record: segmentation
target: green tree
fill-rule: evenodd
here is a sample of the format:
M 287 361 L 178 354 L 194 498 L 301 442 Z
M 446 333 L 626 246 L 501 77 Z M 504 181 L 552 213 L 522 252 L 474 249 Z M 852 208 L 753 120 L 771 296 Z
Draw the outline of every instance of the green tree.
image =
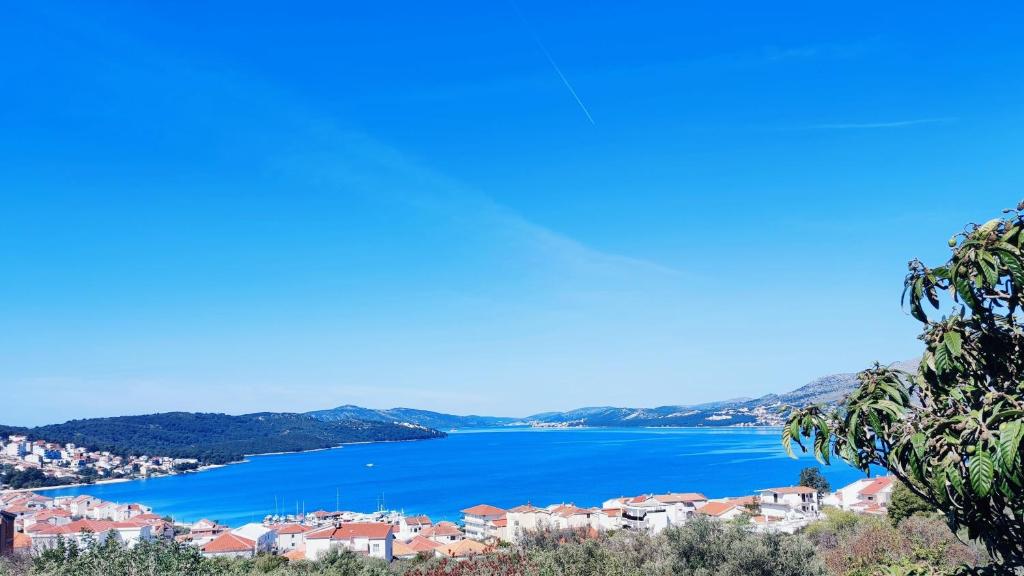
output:
M 1024 471 L 1021 464 L 1024 435 L 1024 254 L 1024 203 L 981 225 L 970 225 L 949 240 L 952 255 L 946 264 L 931 269 L 917 260 L 910 261 L 903 298 L 914 318 L 921 322 L 925 350 L 916 374 L 877 365 L 858 374 L 860 385 L 837 410 L 813 405 L 791 411 L 781 441 L 791 454 L 794 441 L 803 450 L 811 449 L 819 460 L 827 464 L 831 452 L 867 473 L 872 465 L 885 467 L 919 497 L 944 513 L 953 532 L 965 527 L 969 537 L 981 540 L 1003 569 L 1024 566 Z M 925 306 L 936 310 L 930 316 Z
M 936 511 L 935 507 L 931 506 L 928 502 L 913 492 L 902 483 L 897 481 L 894 485 L 891 497 L 887 507 L 888 511 L 888 517 L 894 526 L 898 525 L 901 521 L 914 515 L 920 513 L 927 513 Z
M 827 493 L 831 491 L 831 487 L 829 482 L 824 476 L 819 467 L 808 467 L 801 470 L 799 478 L 799 486 L 808 487 L 816 489 L 819 496 Z

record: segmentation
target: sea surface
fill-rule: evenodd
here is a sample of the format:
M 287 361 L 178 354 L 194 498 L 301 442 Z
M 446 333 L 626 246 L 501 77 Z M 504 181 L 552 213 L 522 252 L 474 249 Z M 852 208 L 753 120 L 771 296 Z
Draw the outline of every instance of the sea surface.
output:
M 197 473 L 48 491 L 47 495 L 88 494 L 119 503 L 141 502 L 186 523 L 205 517 L 232 525 L 261 520 L 267 513 L 336 509 L 370 512 L 382 507 L 457 521 L 461 509 L 480 503 L 509 507 L 529 502 L 539 506 L 563 502 L 596 507 L 609 498 L 646 493 L 697 491 L 712 497 L 751 495 L 756 489 L 796 484 L 801 468 L 817 464 L 812 458 L 790 459 L 781 448 L 778 429 L 722 428 L 630 429 L 507 429 L 452 432 L 444 439 L 409 442 L 355 444 L 329 450 L 248 457 L 248 461 Z M 861 477 L 860 472 L 840 462 L 822 469 L 834 489 Z

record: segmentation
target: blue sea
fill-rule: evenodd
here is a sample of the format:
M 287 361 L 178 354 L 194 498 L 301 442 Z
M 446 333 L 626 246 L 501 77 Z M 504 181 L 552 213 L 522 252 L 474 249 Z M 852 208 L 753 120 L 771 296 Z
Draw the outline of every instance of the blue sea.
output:
M 538 506 L 569 501 L 581 506 L 599 506 L 605 499 L 642 493 L 697 491 L 712 497 L 750 495 L 755 489 L 796 484 L 801 468 L 817 464 L 812 458 L 790 459 L 781 448 L 778 429 L 663 429 L 508 429 L 453 432 L 445 439 L 410 442 L 355 444 L 329 450 L 249 457 L 245 462 L 196 473 L 126 482 L 47 491 L 47 495 L 90 494 L 116 503 L 141 502 L 184 522 L 205 517 L 233 525 L 261 519 L 269 513 L 336 509 L 371 512 L 381 507 L 457 521 L 461 509 L 481 502 L 505 508 L 529 502 Z M 835 488 L 857 479 L 862 473 L 840 462 L 822 469 Z

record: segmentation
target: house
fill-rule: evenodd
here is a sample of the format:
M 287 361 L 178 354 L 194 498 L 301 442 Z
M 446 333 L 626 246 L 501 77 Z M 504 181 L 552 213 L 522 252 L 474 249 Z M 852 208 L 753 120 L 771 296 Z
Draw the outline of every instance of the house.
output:
M 511 508 L 506 513 L 506 528 L 503 540 L 511 542 L 517 542 L 523 533 L 542 529 L 550 525 L 550 511 L 544 508 L 538 508 L 527 502 L 527 504 Z
M 464 528 L 466 537 L 481 540 L 500 537 L 500 527 L 495 525 L 495 521 L 506 518 L 506 510 L 485 504 L 481 504 L 462 510 L 464 517 Z
M 14 514 L 4 511 L 0 511 L 0 556 L 11 555 L 14 551 L 14 545 L 15 531 L 14 524 L 15 518 Z
M 436 550 L 443 548 L 446 546 L 420 535 L 418 535 L 407 542 L 395 541 L 393 545 L 393 557 L 403 559 L 410 559 L 422 555 L 434 555 Z
M 762 515 L 775 518 L 794 519 L 807 519 L 819 516 L 817 489 L 803 486 L 790 486 L 788 487 L 763 489 L 758 491 L 759 495 L 760 509 Z
M 376 522 L 349 522 L 330 526 L 309 532 L 305 535 L 306 545 L 306 558 L 312 560 L 318 559 L 332 549 L 339 548 L 345 548 L 357 553 L 367 554 L 372 557 L 381 558 L 389 562 L 393 559 L 393 552 L 392 548 L 394 539 L 393 526 L 389 524 Z
M 432 526 L 432 521 L 427 515 L 420 515 L 418 516 L 402 516 L 399 520 L 396 538 L 405 541 L 410 539 L 417 535 L 425 528 Z
M 294 523 L 289 523 L 285 524 L 274 524 L 269 527 L 276 533 L 275 549 L 281 553 L 305 548 L 305 534 L 310 531 L 312 527 Z
M 201 547 L 201 553 L 207 557 L 252 557 L 256 554 L 257 544 L 254 540 L 247 539 L 232 532 L 223 532 Z
M 452 522 L 442 521 L 434 525 L 428 527 L 421 530 L 419 535 L 433 541 L 441 544 L 445 544 L 461 540 L 465 537 L 464 533 Z
M 880 476 L 882 477 L 860 479 L 823 498 L 823 504 L 837 507 L 842 509 L 865 514 L 885 514 L 894 488 L 893 478 L 889 476 Z
M 277 536 L 275 531 L 271 528 L 259 523 L 249 523 L 231 531 L 235 535 L 254 542 L 256 553 L 269 552 L 274 548 Z
M 669 493 L 657 495 L 643 495 L 617 500 L 621 509 L 621 524 L 623 528 L 634 530 L 645 530 L 656 534 L 669 526 L 684 524 L 695 515 L 697 509 L 707 503 L 707 498 L 701 493 Z M 614 507 L 614 501 L 605 502 L 605 508 Z
M 114 538 L 130 548 L 140 541 L 153 539 L 150 525 L 137 522 L 116 522 L 104 520 L 77 520 L 64 525 L 58 526 L 46 524 L 40 529 L 26 532 L 31 537 L 33 549 L 44 549 L 56 545 L 59 539 L 74 541 L 81 547 L 87 547 L 90 542 L 99 544 L 105 542 L 109 538 Z
M 737 505 L 727 501 L 710 501 L 697 510 L 697 514 L 707 517 L 714 520 L 726 521 L 735 519 L 746 515 L 745 509 Z
M 211 541 L 221 534 L 229 530 L 227 526 L 220 525 L 208 519 L 201 519 L 191 526 L 189 537 L 189 541 L 196 545 L 201 546 Z

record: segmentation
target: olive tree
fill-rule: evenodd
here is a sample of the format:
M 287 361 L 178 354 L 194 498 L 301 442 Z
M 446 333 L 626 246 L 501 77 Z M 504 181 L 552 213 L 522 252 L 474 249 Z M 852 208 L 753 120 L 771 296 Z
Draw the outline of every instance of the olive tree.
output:
M 837 409 L 816 405 L 791 410 L 781 439 L 790 455 L 794 443 L 827 464 L 831 453 L 868 473 L 871 466 L 882 466 L 928 503 L 944 513 L 952 530 L 965 529 L 969 537 L 980 540 L 1003 568 L 1024 566 L 1024 472 L 1022 468 L 1022 444 L 1024 425 L 1024 203 L 981 225 L 972 224 L 948 240 L 952 255 L 946 264 L 932 268 L 914 259 L 905 280 L 904 302 L 913 317 L 921 323 L 925 349 L 916 374 L 877 365 L 858 374 L 859 385 Z

